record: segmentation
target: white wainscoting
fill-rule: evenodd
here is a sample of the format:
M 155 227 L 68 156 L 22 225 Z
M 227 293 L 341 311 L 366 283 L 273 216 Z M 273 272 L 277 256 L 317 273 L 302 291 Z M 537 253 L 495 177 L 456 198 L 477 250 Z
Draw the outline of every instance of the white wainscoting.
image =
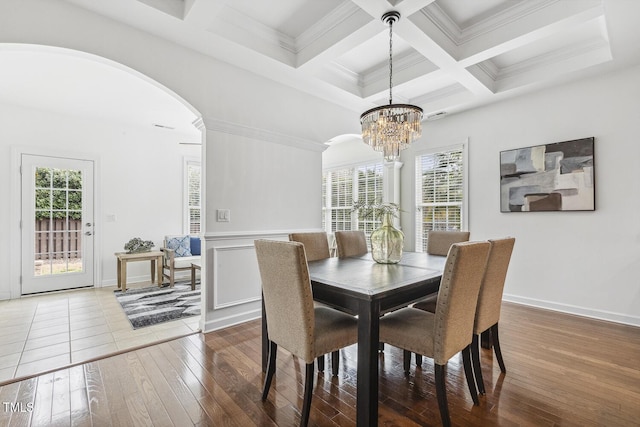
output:
M 219 286 L 214 286 L 213 301 L 213 309 L 218 310 L 223 308 L 257 301 L 261 300 L 260 279 L 253 242 L 249 245 L 223 246 L 213 248 L 213 282 Z M 235 286 L 223 286 L 226 284 L 232 284 Z
M 258 239 L 288 240 L 288 234 L 294 231 L 263 231 L 257 232 L 206 233 L 204 239 L 206 255 L 205 262 L 207 273 L 205 278 L 206 282 L 204 314 L 201 326 L 204 332 L 220 329 L 261 317 L 261 283 L 254 246 L 254 241 Z

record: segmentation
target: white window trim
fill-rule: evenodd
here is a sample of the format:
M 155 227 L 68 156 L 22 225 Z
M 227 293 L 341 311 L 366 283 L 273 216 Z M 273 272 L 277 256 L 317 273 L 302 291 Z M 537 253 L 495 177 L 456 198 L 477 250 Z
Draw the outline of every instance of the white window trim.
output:
M 468 180 L 469 174 L 468 149 L 469 138 L 464 138 L 458 141 L 455 141 L 448 145 L 444 145 L 419 151 L 415 153 L 414 162 L 413 192 L 414 198 L 414 213 L 413 220 L 416 228 L 413 236 L 417 236 L 419 231 L 417 227 L 419 222 L 418 219 L 419 212 L 418 205 L 417 181 L 415 177 L 417 175 L 418 159 L 422 156 L 445 151 L 449 151 L 462 148 L 463 174 L 463 197 L 461 211 L 461 230 L 469 230 L 469 216 L 468 212 L 469 202 L 469 184 Z M 415 240 L 414 245 L 415 250 L 420 252 L 424 249 L 419 244 L 418 239 L 414 237 Z

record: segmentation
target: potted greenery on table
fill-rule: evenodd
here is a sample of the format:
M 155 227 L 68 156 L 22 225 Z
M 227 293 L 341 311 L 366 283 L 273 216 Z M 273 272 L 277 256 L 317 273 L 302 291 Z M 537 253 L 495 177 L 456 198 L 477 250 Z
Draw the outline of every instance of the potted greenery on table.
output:
M 394 203 L 382 203 L 381 201 L 369 202 L 362 200 L 354 201 L 352 210 L 357 211 L 360 219 L 372 219 L 376 220 L 381 219 L 382 225 L 377 229 L 373 231 L 370 237 L 372 257 L 376 262 L 386 264 L 398 263 L 402 256 L 404 237 L 404 233 L 393 226 L 393 218 L 398 216 L 400 210 L 398 205 Z
M 149 252 L 153 246 L 155 246 L 154 242 L 149 240 L 144 241 L 140 238 L 137 237 L 133 238 L 124 245 L 124 249 L 129 253 L 136 253 Z

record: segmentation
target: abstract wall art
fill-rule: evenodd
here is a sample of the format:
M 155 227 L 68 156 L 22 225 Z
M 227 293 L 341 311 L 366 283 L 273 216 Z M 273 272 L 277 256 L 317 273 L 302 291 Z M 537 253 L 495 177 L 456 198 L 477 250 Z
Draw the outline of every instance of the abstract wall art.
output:
M 595 211 L 594 152 L 594 137 L 586 138 L 516 149 L 500 152 L 500 170 L 501 212 L 562 211 Z

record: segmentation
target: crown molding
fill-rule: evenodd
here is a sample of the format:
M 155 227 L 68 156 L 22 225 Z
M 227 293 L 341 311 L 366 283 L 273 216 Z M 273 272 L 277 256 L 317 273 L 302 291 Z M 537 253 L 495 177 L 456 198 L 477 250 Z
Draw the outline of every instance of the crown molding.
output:
M 341 4 L 310 27 L 295 39 L 295 53 L 299 54 L 305 49 L 324 37 L 333 32 L 338 27 L 355 15 L 362 12 L 358 6 L 352 2 L 348 1 Z
M 278 144 L 301 149 L 318 152 L 322 152 L 328 148 L 326 144 L 319 142 L 263 129 L 253 127 L 245 125 L 212 118 L 204 118 L 204 122 L 207 132 L 215 132 L 228 134 L 266 142 Z
M 610 47 L 608 42 L 603 39 L 597 39 L 574 45 L 540 55 L 502 68 L 498 70 L 495 80 L 497 81 L 513 77 L 517 75 L 529 72 L 541 67 L 551 64 L 558 64 L 566 61 L 572 58 L 591 53 L 601 52 L 605 50 L 609 51 Z
M 457 46 L 461 46 L 476 38 L 519 20 L 528 15 L 543 9 L 559 1 L 560 0 L 527 0 L 529 1 L 517 3 L 491 16 L 469 26 L 463 29 L 447 15 L 435 1 L 425 8 L 419 11 L 430 21 L 453 43 Z
M 290 54 L 297 54 L 296 43 L 294 38 L 282 32 L 278 31 L 273 28 L 263 24 L 246 16 L 229 6 L 228 5 L 220 15 L 220 17 L 226 24 L 231 25 L 240 31 L 249 35 L 251 39 L 259 40 L 275 49 L 282 49 L 286 51 Z M 215 33 L 216 28 L 215 26 L 208 30 Z

